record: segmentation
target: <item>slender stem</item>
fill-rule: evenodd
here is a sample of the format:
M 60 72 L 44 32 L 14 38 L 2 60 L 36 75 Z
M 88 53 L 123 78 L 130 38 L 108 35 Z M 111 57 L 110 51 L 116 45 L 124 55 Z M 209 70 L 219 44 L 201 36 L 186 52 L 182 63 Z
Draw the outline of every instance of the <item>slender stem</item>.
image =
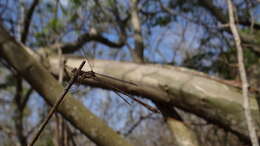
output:
M 77 71 L 69 82 L 65 89 L 63 93 L 57 100 L 54 105 L 51 109 L 47 116 L 39 128 L 37 132 L 34 136 L 32 142 L 27 146 L 33 146 L 36 141 L 39 137 L 45 127 L 46 126 L 53 115 L 58 107 L 62 102 L 65 96 L 68 92 L 71 87 L 76 80 L 81 70 L 86 62 L 87 61 L 82 61 L 82 63 L 81 64 L 77 70 Z
M 251 113 L 249 100 L 248 93 L 248 83 L 245 69 L 243 57 L 243 50 L 241 44 L 241 42 L 238 31 L 236 27 L 234 17 L 233 10 L 233 6 L 231 0 L 227 0 L 228 6 L 229 15 L 230 23 L 230 27 L 233 34 L 237 50 L 237 55 L 239 67 L 240 77 L 242 81 L 242 92 L 244 101 L 243 102 L 244 109 L 245 115 L 246 120 L 248 128 L 250 138 L 253 146 L 259 146 L 258 139 L 256 134 L 256 130 L 253 119 Z

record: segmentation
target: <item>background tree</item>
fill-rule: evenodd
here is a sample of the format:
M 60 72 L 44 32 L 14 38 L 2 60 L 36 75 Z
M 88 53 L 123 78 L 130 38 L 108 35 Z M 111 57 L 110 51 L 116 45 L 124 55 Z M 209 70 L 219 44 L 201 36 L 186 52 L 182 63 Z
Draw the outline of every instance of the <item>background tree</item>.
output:
M 208 0 L 129 0 L 125 1 L 113 0 L 58 0 L 54 1 L 46 0 L 36 0 L 28 1 L 24 0 L 6 1 L 2 0 L 0 4 L 1 26 L 0 31 L 0 54 L 1 58 L 0 75 L 0 94 L 1 114 L 0 137 L 1 145 L 26 145 L 45 116 L 49 108 L 46 103 L 52 105 L 63 89 L 54 78 L 66 81 L 70 78 L 72 68 L 78 67 L 81 61 L 87 57 L 89 63 L 84 70 L 93 70 L 98 73 L 111 76 L 129 82 L 122 82 L 115 79 L 110 79 L 97 74 L 97 79 L 89 78 L 79 82 L 83 86 L 75 86 L 58 111 L 66 121 L 61 123 L 61 118 L 56 118 L 50 123 L 38 141 L 37 145 L 169 145 L 250 145 L 247 127 L 244 119 L 242 94 L 236 54 L 236 50 L 229 24 L 228 9 L 226 1 Z M 259 113 L 260 45 L 259 2 L 252 0 L 233 1 L 236 12 L 235 20 L 238 26 L 243 48 L 246 70 L 248 74 L 251 109 L 257 130 L 258 140 L 260 136 L 259 130 L 260 120 Z M 161 113 L 157 114 L 153 113 L 124 95 L 131 104 L 127 105 L 117 94 L 108 90 L 139 96 L 142 101 L 159 109 Z

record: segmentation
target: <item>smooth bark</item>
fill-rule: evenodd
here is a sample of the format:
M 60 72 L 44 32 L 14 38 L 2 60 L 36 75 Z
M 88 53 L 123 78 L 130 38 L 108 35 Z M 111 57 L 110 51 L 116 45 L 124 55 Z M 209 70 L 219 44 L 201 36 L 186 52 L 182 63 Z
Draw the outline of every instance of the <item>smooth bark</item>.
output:
M 19 74 L 49 103 L 52 106 L 55 102 L 57 97 L 59 97 L 63 90 L 63 88 L 46 69 L 35 60 L 26 50 L 22 45 L 15 41 L 15 39 L 9 35 L 7 31 L 0 25 L 0 54 L 5 60 L 7 62 L 16 69 Z M 103 121 L 94 115 L 88 110 L 87 110 L 83 104 L 74 98 L 69 94 L 67 94 L 64 101 L 62 105 L 59 106 L 58 111 L 69 121 L 84 134 L 94 142 L 98 145 L 105 146 L 120 146 L 124 145 L 127 146 L 131 146 L 131 144 L 106 125 Z
M 157 102 L 170 105 L 195 114 L 205 119 L 210 122 L 219 126 L 235 134 L 245 141 L 249 142 L 248 132 L 246 123 L 244 119 L 243 104 L 242 90 L 223 83 L 219 80 L 213 79 L 205 74 L 184 68 L 164 65 L 160 65 L 146 64 L 142 65 L 128 62 L 120 62 L 104 60 L 90 60 L 94 65 L 93 69 L 95 72 L 114 77 L 118 79 L 124 80 L 135 83 L 137 85 L 130 84 L 107 78 L 101 75 L 97 75 L 97 79 L 86 79 L 80 82 L 89 85 L 113 90 L 116 88 L 133 95 L 142 96 Z M 260 137 L 260 133 L 259 129 L 260 121 L 258 108 L 256 100 L 254 96 L 250 96 L 250 109 L 253 115 L 254 120 L 256 121 L 258 138 Z M 83 58 L 68 56 L 66 60 L 66 64 L 68 71 L 74 67 L 78 66 Z M 54 57 L 50 57 L 50 65 L 54 74 L 57 68 L 58 60 Z M 82 70 L 91 70 L 85 66 L 86 67 Z

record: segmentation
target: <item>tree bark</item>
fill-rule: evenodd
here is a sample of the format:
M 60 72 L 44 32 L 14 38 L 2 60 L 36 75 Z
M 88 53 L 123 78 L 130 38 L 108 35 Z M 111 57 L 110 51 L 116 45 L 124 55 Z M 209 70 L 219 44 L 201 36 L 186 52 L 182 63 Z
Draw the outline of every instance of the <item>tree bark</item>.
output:
M 31 56 L 29 54 L 23 46 L 17 42 L 16 42 L 14 38 L 10 36 L 8 32 L 0 24 L 0 56 L 13 67 L 14 67 L 25 80 L 51 105 L 55 104 L 56 98 L 63 92 L 63 88 L 46 69 L 42 66 Z M 89 138 L 95 143 L 102 146 L 123 146 L 121 145 L 131 146 L 131 144 L 106 125 L 105 123 L 85 108 L 83 104 L 74 98 L 73 98 L 71 94 L 67 94 L 64 101 L 62 105 L 59 106 L 58 111 L 69 121 L 84 134 Z
M 176 146 L 198 146 L 200 145 L 198 141 L 197 137 L 193 130 L 187 125 L 186 125 L 181 117 L 175 109 L 171 106 L 170 106 L 163 104 L 157 104 L 155 105 L 159 108 L 163 115 L 171 132 L 174 139 Z
M 114 79 L 110 79 L 96 73 L 96 79 L 86 79 L 81 81 L 81 83 L 89 85 L 113 90 L 115 89 L 119 89 L 124 92 L 131 94 L 148 98 L 155 102 L 166 104 L 170 106 L 174 106 L 186 111 L 197 115 L 212 123 L 217 125 L 235 134 L 245 141 L 249 142 L 247 127 L 244 117 L 243 106 L 243 99 L 241 89 L 239 89 L 223 83 L 218 79 L 210 77 L 205 74 L 184 68 L 165 65 L 144 64 L 144 65 L 127 62 L 120 62 L 104 60 L 91 60 L 94 65 L 93 70 L 98 73 L 107 75 L 119 79 L 134 83 L 132 84 L 119 81 Z M 258 108 L 256 100 L 254 96 L 250 96 L 250 109 L 257 126 L 257 133 L 259 139 L 260 137 L 260 120 Z M 78 66 L 84 58 L 67 56 L 66 60 L 66 64 L 68 71 L 74 67 Z M 57 57 L 54 56 L 50 58 L 50 65 L 54 75 L 58 67 L 58 62 Z M 91 70 L 85 66 L 84 70 Z

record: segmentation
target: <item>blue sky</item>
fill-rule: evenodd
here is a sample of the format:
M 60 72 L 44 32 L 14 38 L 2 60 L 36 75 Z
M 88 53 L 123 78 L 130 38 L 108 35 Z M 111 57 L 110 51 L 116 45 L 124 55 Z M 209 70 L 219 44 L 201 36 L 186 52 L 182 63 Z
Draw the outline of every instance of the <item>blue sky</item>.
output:
M 153 62 L 164 62 L 168 63 L 174 61 L 179 66 L 185 56 L 182 51 L 185 49 L 188 51 L 195 51 L 199 46 L 199 40 L 201 36 L 205 33 L 201 27 L 201 26 L 192 23 L 188 24 L 187 20 L 182 19 L 178 17 L 177 22 L 168 24 L 168 25 L 163 27 L 159 26 L 154 27 L 150 35 L 145 36 L 145 40 L 146 48 L 144 53 L 146 58 Z M 89 94 L 78 98 L 83 101 L 86 106 L 90 108 L 96 115 L 101 116 L 104 111 L 99 112 L 100 106 L 105 105 L 108 99 L 112 101 L 115 106 L 122 105 L 118 111 L 116 111 L 121 113 L 114 114 L 115 118 L 111 120 L 109 124 L 115 128 L 118 129 L 122 128 L 126 121 L 122 120 L 115 126 L 114 124 L 117 116 L 120 114 L 122 116 L 128 116 L 123 114 L 132 107 L 127 105 L 118 97 L 112 92 L 108 92 L 100 89 L 96 89 L 93 91 L 89 92 Z M 97 54 L 96 58 L 103 59 L 125 60 L 130 61 L 131 57 L 130 53 L 127 47 L 124 47 L 120 49 L 114 49 L 114 51 L 121 53 L 116 58 L 110 57 L 111 49 L 99 43 L 96 52 L 104 52 L 101 54 Z M 29 105 L 32 109 L 31 122 L 36 123 L 39 119 L 39 113 L 38 111 L 42 109 L 45 102 L 40 98 L 38 94 L 33 94 L 30 101 L 29 100 Z M 43 26 L 48 23 L 48 20 L 52 19 L 54 15 L 48 14 L 45 11 L 44 17 L 37 15 L 34 16 L 34 25 L 45 27 Z M 78 34 L 74 32 L 71 32 L 63 38 L 64 41 L 68 41 L 75 40 Z M 10 3 L 8 5 L 14 12 L 18 10 L 19 6 L 15 1 L 8 1 Z M 6 12 L 4 16 L 9 17 L 15 20 L 17 19 L 17 13 L 10 13 Z M 257 20 L 260 21 L 260 5 L 255 10 L 254 14 L 255 14 Z M 105 34 L 111 40 L 118 40 L 117 36 L 114 34 Z M 68 0 L 59 0 L 65 8 L 69 5 Z M 147 113 L 141 106 L 135 107 L 137 111 L 141 111 Z M 133 46 L 133 40 L 131 37 L 128 41 L 131 46 Z M 58 17 L 62 17 L 62 11 L 58 10 Z M 164 37 L 160 43 L 158 43 L 162 34 Z M 183 38 L 179 37 L 184 34 L 184 42 L 181 43 L 182 39 Z M 45 0 L 45 2 L 54 2 L 51 0 Z M 84 46 L 89 49 L 90 45 Z M 6 1 L 0 1 L 0 3 L 5 3 Z M 161 54 L 156 51 L 160 50 Z M 187 17 L 193 17 L 191 16 L 187 15 Z M 108 95 L 112 97 L 107 98 Z M 30 0 L 26 1 L 30 3 Z M 36 31 L 42 31 L 40 29 Z M 181 44 L 178 47 L 177 44 Z M 186 29 L 184 33 L 183 30 Z

